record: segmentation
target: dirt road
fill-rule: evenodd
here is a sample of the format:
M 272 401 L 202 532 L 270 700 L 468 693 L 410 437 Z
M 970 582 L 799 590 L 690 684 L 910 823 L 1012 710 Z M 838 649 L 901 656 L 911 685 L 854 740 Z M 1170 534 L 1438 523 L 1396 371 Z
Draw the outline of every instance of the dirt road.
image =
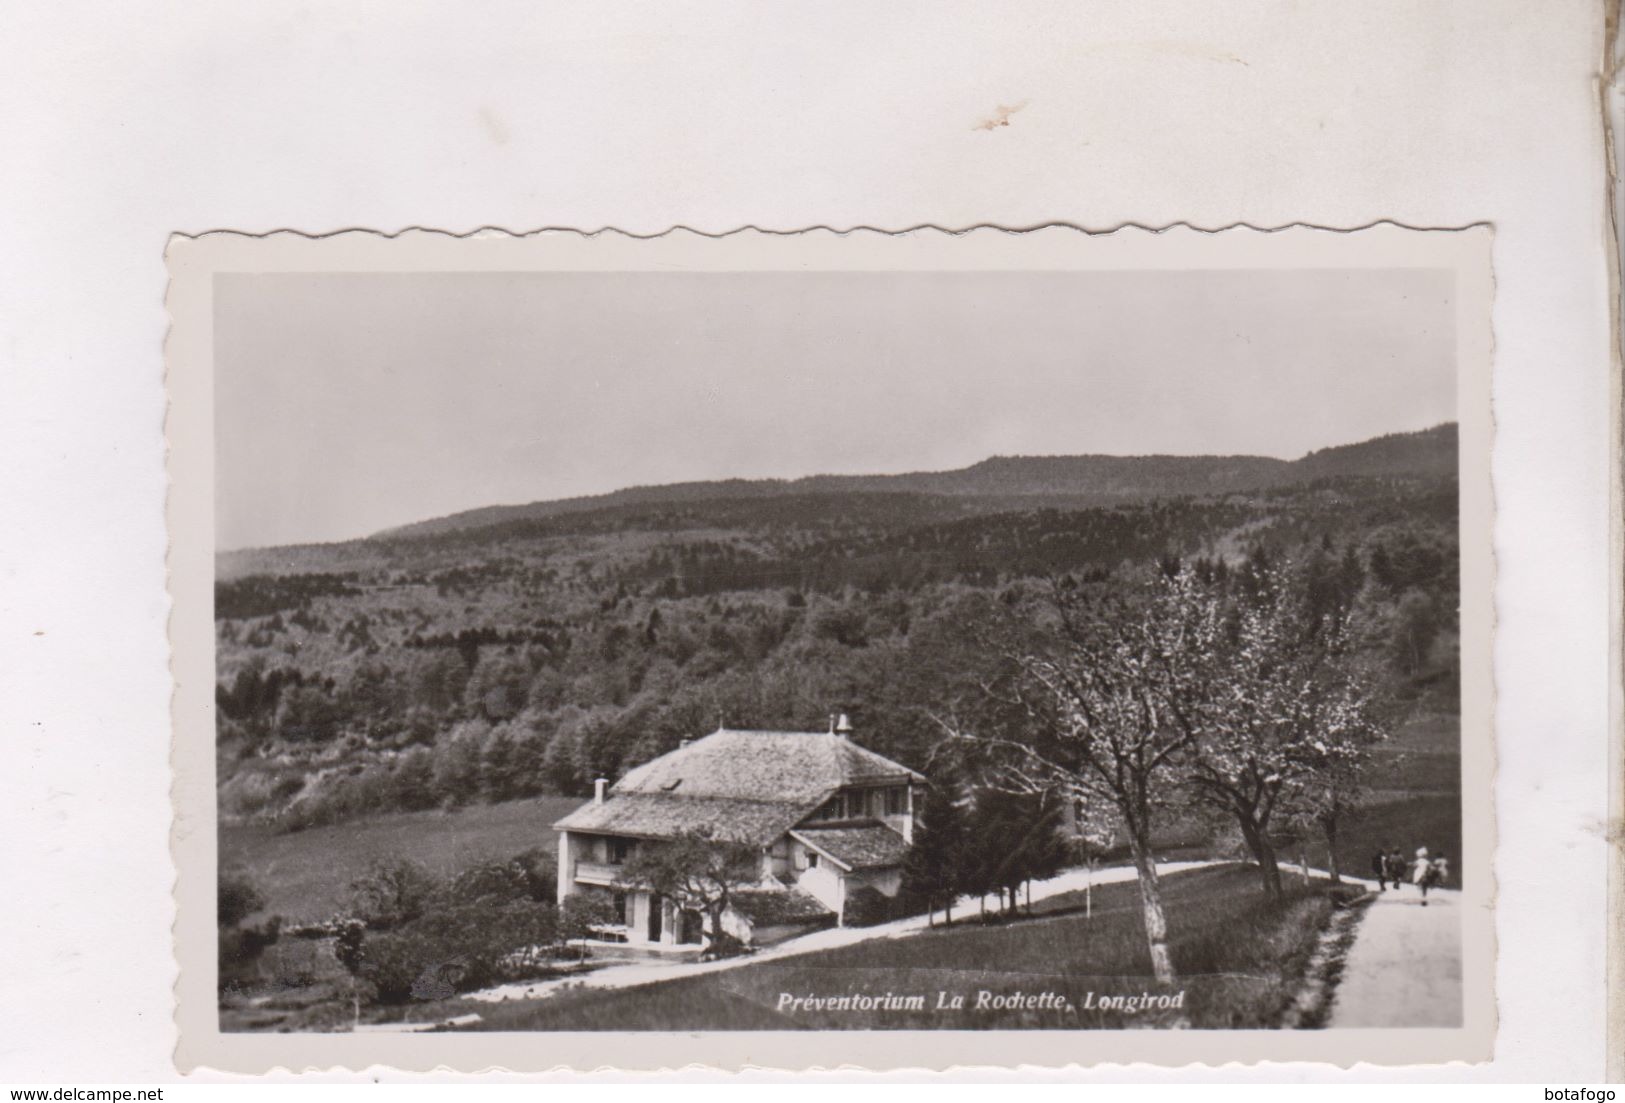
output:
M 1460 893 L 1453 890 L 1430 890 L 1427 907 L 1422 907 L 1420 891 L 1409 885 L 1379 894 L 1362 919 L 1339 982 L 1327 1025 L 1332 1028 L 1388 1027 L 1447 1027 L 1460 1025 L 1462 1013 Z

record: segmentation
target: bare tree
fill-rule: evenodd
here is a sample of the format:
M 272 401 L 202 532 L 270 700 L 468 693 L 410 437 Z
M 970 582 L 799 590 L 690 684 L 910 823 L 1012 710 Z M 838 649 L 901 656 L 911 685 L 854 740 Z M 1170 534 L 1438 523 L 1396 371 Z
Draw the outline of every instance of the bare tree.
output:
M 1184 706 L 1200 673 L 1191 660 L 1211 650 L 1219 628 L 1215 605 L 1191 572 L 1173 568 L 1125 596 L 1052 584 L 1038 604 L 1016 602 L 1010 624 L 1034 626 L 987 642 L 1001 649 L 1007 664 L 1005 675 L 984 687 L 988 694 L 1018 708 L 1024 720 L 998 731 L 952 731 L 958 741 L 979 762 L 989 783 L 1015 793 L 1055 793 L 1072 803 L 1086 823 L 1114 817 L 1121 825 L 1135 864 L 1148 948 L 1155 978 L 1166 985 L 1175 978 L 1152 843 L 1158 810 L 1177 792 L 1179 766 L 1196 733 Z

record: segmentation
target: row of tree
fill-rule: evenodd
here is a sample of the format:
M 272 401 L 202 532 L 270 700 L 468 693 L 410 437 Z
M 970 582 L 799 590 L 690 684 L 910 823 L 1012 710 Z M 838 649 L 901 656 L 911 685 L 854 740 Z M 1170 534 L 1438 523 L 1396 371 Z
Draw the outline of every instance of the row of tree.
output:
M 917 906 L 933 915 L 940 909 L 951 924 L 954 902 L 961 896 L 997 896 L 1004 909 L 1018 907 L 1021 888 L 1092 856 L 1092 846 L 1075 836 L 1064 803 L 1049 791 L 1026 793 L 991 787 L 971 792 L 949 772 L 939 772 L 922 803 L 915 839 L 906 856 L 902 892 L 903 907 Z
M 986 786 L 1014 794 L 1045 795 L 1067 802 L 1085 839 L 1126 841 L 1136 869 L 1153 969 L 1160 981 L 1174 976 L 1153 851 L 1153 835 L 1166 817 L 1195 807 L 1232 820 L 1254 857 L 1265 894 L 1278 899 L 1283 891 L 1272 835 L 1284 821 L 1316 823 L 1334 845 L 1338 822 L 1360 800 L 1371 751 L 1388 733 L 1383 709 L 1385 682 L 1352 642 L 1361 630 L 1354 598 L 1317 591 L 1305 563 L 1271 563 L 1261 557 L 1222 578 L 1172 561 L 1133 587 L 1030 587 L 992 606 L 966 631 L 976 647 L 1000 658 L 999 667 L 940 719 L 959 761 Z

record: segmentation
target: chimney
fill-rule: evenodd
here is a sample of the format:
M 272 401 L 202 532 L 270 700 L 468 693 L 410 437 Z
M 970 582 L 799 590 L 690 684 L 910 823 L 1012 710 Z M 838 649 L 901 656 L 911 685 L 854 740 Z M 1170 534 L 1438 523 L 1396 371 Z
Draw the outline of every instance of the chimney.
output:
M 847 714 L 841 713 L 833 731 L 842 738 L 850 738 L 853 728 L 851 723 Z
M 835 734 L 836 729 L 837 717 L 837 713 L 829 713 L 829 734 Z
M 594 780 L 594 804 L 600 805 L 604 803 L 605 791 L 607 783 L 607 779 L 601 777 Z

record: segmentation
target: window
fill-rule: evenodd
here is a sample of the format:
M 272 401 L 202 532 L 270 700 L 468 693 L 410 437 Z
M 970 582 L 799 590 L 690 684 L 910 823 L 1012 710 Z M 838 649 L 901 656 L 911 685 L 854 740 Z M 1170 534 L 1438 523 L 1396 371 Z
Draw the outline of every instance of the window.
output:
M 838 820 L 845 817 L 843 796 L 838 793 L 828 800 L 816 813 L 815 818 L 821 820 Z
M 814 851 L 808 850 L 806 854 L 807 865 L 809 869 L 818 867 L 820 855 Z
M 908 789 L 900 787 L 885 789 L 885 815 L 904 815 L 907 811 L 907 799 Z
M 622 838 L 609 838 L 607 850 L 609 863 L 615 865 L 623 864 L 629 855 L 631 845 L 629 840 Z

